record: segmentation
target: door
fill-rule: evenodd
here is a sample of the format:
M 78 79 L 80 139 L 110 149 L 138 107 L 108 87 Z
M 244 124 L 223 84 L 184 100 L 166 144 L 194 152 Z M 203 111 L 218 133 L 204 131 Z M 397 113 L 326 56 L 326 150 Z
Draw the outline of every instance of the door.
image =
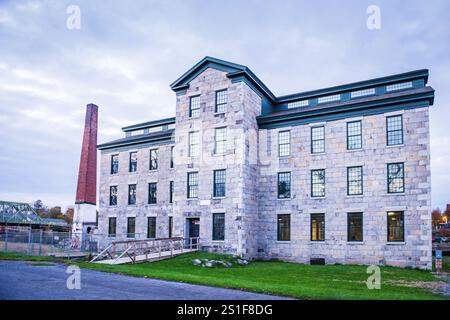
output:
M 187 231 L 188 231 L 187 238 L 195 238 L 199 237 L 200 219 L 198 218 L 187 218 L 188 222 Z M 195 245 L 197 244 L 197 239 L 192 239 L 192 244 Z

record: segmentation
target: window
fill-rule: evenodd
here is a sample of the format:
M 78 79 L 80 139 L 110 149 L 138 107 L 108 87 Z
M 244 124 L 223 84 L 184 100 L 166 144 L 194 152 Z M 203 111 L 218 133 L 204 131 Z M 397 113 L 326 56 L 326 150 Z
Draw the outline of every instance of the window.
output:
M 130 238 L 135 238 L 135 217 L 128 217 L 127 220 L 127 237 Z
M 151 149 L 150 152 L 150 162 L 149 169 L 152 170 L 157 170 L 158 166 L 158 150 L 156 149 Z
M 400 212 L 388 212 L 387 215 L 387 231 L 388 229 L 387 240 L 389 242 L 403 242 L 404 240 L 404 212 L 398 211 Z
M 214 180 L 213 189 L 213 196 L 216 197 L 225 197 L 226 191 L 226 170 L 214 170 L 213 175 L 213 182 Z
M 174 181 L 170 181 L 169 184 L 169 203 L 173 203 L 173 199 L 174 187 Z
M 221 127 L 223 128 L 216 128 L 215 131 L 215 142 L 214 153 L 217 154 L 222 154 L 226 152 L 226 127 Z
M 348 234 L 347 241 L 350 242 L 362 242 L 363 240 L 363 213 L 348 213 L 347 216 L 347 224 Z
M 325 214 L 321 213 L 317 213 L 315 214 L 311 214 L 311 241 L 324 241 L 325 239 Z
M 372 95 L 374 95 L 376 93 L 375 88 L 371 88 L 369 89 L 365 89 L 356 91 L 352 91 L 351 94 L 350 93 L 352 99 L 354 98 L 367 96 Z
M 281 131 L 279 132 L 278 133 L 278 145 L 279 157 L 288 156 L 290 155 L 290 131 Z
M 320 153 L 325 152 L 325 130 L 324 126 L 321 126 L 317 127 L 312 127 L 311 130 L 311 153 Z
M 189 156 L 192 157 L 197 157 L 199 154 L 199 145 L 198 147 L 199 141 L 199 132 L 197 131 L 193 131 L 195 132 L 189 132 L 189 138 L 188 136 L 189 142 Z
M 347 150 L 361 149 L 362 147 L 362 122 L 360 121 L 355 121 L 351 122 L 347 122 Z
M 286 199 L 291 197 L 291 173 L 289 172 L 281 172 L 283 173 L 278 173 L 278 199 Z
M 404 163 L 392 163 L 387 165 L 387 177 L 388 189 L 388 193 L 402 193 L 405 191 L 404 188 Z
M 290 241 L 290 214 L 279 214 L 277 217 L 277 240 L 280 241 Z
M 335 94 L 337 95 L 333 95 L 321 97 L 318 98 L 318 103 L 324 103 L 336 101 L 339 101 L 341 98 L 340 94 Z
M 348 167 L 347 170 L 347 194 L 350 195 L 359 195 L 363 194 L 363 183 L 362 170 L 362 166 L 357 166 L 353 167 Z
M 199 96 L 190 97 L 189 118 L 190 117 L 198 117 L 200 114 L 200 96 Z
M 109 217 L 108 220 L 108 236 L 111 237 L 115 237 L 116 235 L 116 217 Z
M 130 184 L 128 190 L 128 205 L 135 205 L 136 203 L 136 184 Z
M 171 150 L 170 164 L 170 168 L 174 168 L 174 148 L 172 145 Z
M 149 183 L 148 186 L 148 204 L 156 204 L 157 202 L 157 183 Z
M 112 155 L 111 158 L 111 174 L 117 174 L 119 170 L 119 155 Z
M 323 169 L 320 169 L 316 170 L 312 170 L 311 173 L 311 197 L 324 197 L 325 195 L 325 170 Z
M 301 101 L 297 101 L 293 102 L 287 104 L 289 105 L 287 105 L 288 109 L 307 106 L 309 105 L 309 100 L 299 100 Z
M 169 231 L 168 229 L 169 233 L 168 237 L 171 238 L 172 238 L 173 234 L 173 217 L 171 216 L 169 216 L 169 227 L 168 225 Z
M 223 241 L 225 238 L 225 214 L 223 213 L 213 213 L 213 231 L 212 240 L 217 241 Z
M 403 144 L 403 126 L 402 115 L 398 115 L 396 116 L 390 116 L 386 118 L 387 128 L 387 144 L 388 146 L 395 145 L 399 145 Z
M 412 82 L 410 81 L 408 82 L 404 82 L 391 85 L 387 85 L 386 87 L 386 91 L 389 92 L 405 89 L 412 88 Z
M 148 217 L 147 235 L 147 238 L 156 238 L 156 217 Z
M 129 172 L 136 172 L 137 170 L 137 152 L 130 152 L 129 163 Z
M 228 96 L 227 89 L 224 90 L 216 91 L 216 99 L 215 112 L 221 113 L 227 111 L 227 104 Z
M 189 172 L 187 175 L 187 198 L 197 198 L 198 196 L 198 172 Z
M 109 203 L 110 206 L 116 206 L 117 204 L 117 186 L 110 186 L 110 190 Z

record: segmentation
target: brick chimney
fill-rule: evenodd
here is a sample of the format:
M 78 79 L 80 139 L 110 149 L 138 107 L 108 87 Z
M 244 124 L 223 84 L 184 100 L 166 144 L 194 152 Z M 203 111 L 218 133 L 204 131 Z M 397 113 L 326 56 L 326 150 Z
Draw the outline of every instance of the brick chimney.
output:
M 98 113 L 98 106 L 94 104 L 87 104 L 86 111 L 85 124 L 81 152 L 79 169 L 75 204 L 74 219 L 73 227 L 72 228 L 73 232 L 82 232 L 84 233 L 94 229 L 96 222 L 96 191 L 97 187 L 96 183 L 97 175 L 97 135 Z

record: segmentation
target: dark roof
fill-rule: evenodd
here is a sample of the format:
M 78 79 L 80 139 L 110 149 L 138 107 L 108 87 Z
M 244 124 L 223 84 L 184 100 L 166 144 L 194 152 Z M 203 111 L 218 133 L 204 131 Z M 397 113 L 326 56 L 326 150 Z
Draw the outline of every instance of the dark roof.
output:
M 406 90 L 380 95 L 371 96 L 362 98 L 304 107 L 283 110 L 266 115 L 258 116 L 257 121 L 260 128 L 268 128 L 277 124 L 277 123 L 290 121 L 294 123 L 299 120 L 321 116 L 330 116 L 334 114 L 341 113 L 359 111 L 365 111 L 369 109 L 385 107 L 395 105 L 401 108 L 412 103 L 416 107 L 424 106 L 419 102 L 423 102 L 428 105 L 432 105 L 434 101 L 434 89 L 428 86 L 421 88 Z
M 176 92 L 184 90 L 189 87 L 189 82 L 206 69 L 210 67 L 227 72 L 227 76 L 231 79 L 242 77 L 251 83 L 259 92 L 263 94 L 271 100 L 276 100 L 275 96 L 263 82 L 246 66 L 215 58 L 207 56 L 201 60 L 170 85 L 171 89 Z
M 169 129 L 162 131 L 154 132 L 146 134 L 142 134 L 123 138 L 111 141 L 106 143 L 100 144 L 97 147 L 98 149 L 103 150 L 118 147 L 151 142 L 157 142 L 170 141 L 172 138 L 172 134 L 174 133 L 174 129 Z
M 125 132 L 147 128 L 151 128 L 164 125 L 174 124 L 176 119 L 175 120 L 175 116 L 170 118 L 160 119 L 159 120 L 149 121 L 124 127 L 121 129 Z

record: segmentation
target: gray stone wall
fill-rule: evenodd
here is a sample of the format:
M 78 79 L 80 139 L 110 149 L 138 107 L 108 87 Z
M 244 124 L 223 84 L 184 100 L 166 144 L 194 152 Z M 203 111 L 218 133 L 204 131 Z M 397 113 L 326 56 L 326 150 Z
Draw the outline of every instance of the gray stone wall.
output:
M 172 212 L 172 204 L 169 203 L 169 181 L 174 180 L 174 169 L 170 169 L 171 146 L 174 144 L 166 144 L 152 146 L 144 145 L 117 150 L 108 150 L 102 151 L 101 160 L 99 203 L 99 214 L 98 233 L 105 236 L 105 243 L 102 243 L 102 247 L 112 240 L 125 240 L 127 229 L 127 217 L 136 217 L 136 239 L 145 239 L 147 235 L 147 217 L 152 216 L 157 217 L 157 226 L 156 237 L 168 237 L 168 217 Z M 157 204 L 148 204 L 148 183 L 157 182 Z M 150 149 L 158 149 L 158 170 L 149 171 L 149 163 Z M 117 217 L 117 236 L 114 238 L 108 238 L 108 217 Z M 136 205 L 128 205 L 128 184 L 137 184 L 136 201 Z M 129 172 L 129 152 L 138 151 L 138 163 L 136 172 Z M 117 206 L 109 206 L 109 199 L 110 186 L 118 186 L 118 193 Z M 118 174 L 110 174 L 111 155 L 119 154 L 119 170 Z
M 127 216 L 135 216 L 137 239 L 146 238 L 148 216 L 157 216 L 157 237 L 168 237 L 168 216 L 173 216 L 173 237 L 187 235 L 187 218 L 200 218 L 201 245 L 207 250 L 238 254 L 248 258 L 279 259 L 307 263 L 313 258 L 323 258 L 329 263 L 382 264 L 431 268 L 431 243 L 429 129 L 428 108 L 420 108 L 391 113 L 324 122 L 326 135 L 326 153 L 315 155 L 310 154 L 310 127 L 316 123 L 278 129 L 258 129 L 256 118 L 261 112 L 261 98 L 244 82 L 231 83 L 225 72 L 209 68 L 192 80 L 186 92 L 176 96 L 176 120 L 173 144 L 158 145 L 159 166 L 157 171 L 149 172 L 149 150 L 155 146 L 143 145 L 104 151 L 101 155 L 99 233 L 107 235 L 108 217 L 117 217 L 117 240 L 126 238 Z M 393 244 L 387 242 L 387 211 L 405 211 L 405 242 Z M 387 194 L 387 165 L 391 162 L 405 162 L 405 194 Z M 391 147 L 386 147 L 386 115 L 403 114 L 404 145 Z M 364 242 L 356 244 L 347 242 L 347 212 L 363 212 Z M 346 121 L 362 120 L 363 136 L 363 150 L 346 151 Z M 363 196 L 347 196 L 347 166 L 363 166 Z M 312 169 L 326 169 L 326 197 L 319 199 L 310 198 L 310 173 Z M 310 242 L 310 213 L 325 213 L 325 242 Z M 291 200 L 277 200 L 277 172 L 291 171 Z M 291 241 L 277 242 L 277 214 L 291 214 Z M 225 213 L 225 241 L 212 241 L 212 217 L 214 212 Z M 278 158 L 278 130 L 291 129 L 291 157 Z M 226 169 L 226 197 L 213 198 L 213 170 Z M 218 127 L 227 127 L 227 145 L 225 154 L 214 155 L 214 129 Z M 187 199 L 187 172 L 199 172 L 199 195 L 197 199 Z M 188 136 L 190 131 L 200 131 L 200 156 L 192 158 L 188 155 Z M 215 113 L 215 90 L 228 89 L 228 104 L 226 113 Z M 189 118 L 189 98 L 200 94 L 200 115 L 196 118 Z M 158 182 L 158 204 L 148 204 L 148 182 Z M 128 184 L 137 183 L 137 206 L 127 206 Z M 138 172 L 128 173 L 129 152 L 138 150 Z M 119 187 L 118 206 L 109 207 L 109 188 L 112 184 Z M 110 175 L 111 154 L 120 154 L 119 174 Z M 169 183 L 174 180 L 174 193 L 173 204 L 169 204 Z M 174 168 L 170 169 L 170 148 L 174 144 Z
M 256 115 L 261 111 L 261 99 L 243 82 L 233 83 L 226 77 L 226 73 L 210 68 L 191 81 L 189 89 L 184 95 L 177 96 L 175 140 L 175 166 L 176 178 L 175 189 L 174 222 L 175 229 L 179 235 L 186 235 L 186 217 L 200 217 L 200 233 L 202 244 L 206 249 L 213 251 L 225 251 L 249 257 L 254 255 L 256 239 L 256 234 L 253 230 L 257 213 L 256 196 L 255 192 L 257 155 L 256 149 L 249 152 L 251 148 L 257 148 L 257 144 L 250 144 L 249 131 L 253 130 L 252 136 L 257 138 L 256 127 Z M 225 212 L 225 241 L 212 241 L 212 216 L 214 212 Z M 226 169 L 226 196 L 218 199 L 213 198 L 213 170 Z M 214 155 L 214 130 L 218 127 L 227 127 L 227 145 L 226 152 L 222 155 Z M 199 178 L 200 182 L 198 199 L 187 199 L 187 174 L 191 171 L 199 172 Z M 190 131 L 200 131 L 200 148 L 199 157 L 191 158 L 188 154 L 188 136 Z M 215 113 L 215 90 L 228 89 L 228 104 L 226 113 Z M 201 95 L 201 112 L 198 118 L 189 118 L 189 105 L 190 97 Z M 253 168 L 247 164 L 253 160 Z
M 405 111 L 328 122 L 324 123 L 326 135 L 326 150 L 324 154 L 314 155 L 310 153 L 310 125 L 291 127 L 291 157 L 279 159 L 277 155 L 278 129 L 268 130 L 260 130 L 260 172 L 258 197 L 260 216 L 260 257 L 269 258 L 277 258 L 308 263 L 311 258 L 324 258 L 327 263 L 381 264 L 427 268 L 431 268 L 431 253 L 430 176 L 428 108 L 419 108 Z M 387 212 L 393 210 L 404 211 L 405 229 L 405 243 L 387 243 Z M 387 194 L 387 163 L 405 162 L 405 194 Z M 403 114 L 404 134 L 404 144 L 399 146 L 386 147 L 386 115 Z M 363 212 L 363 225 L 364 239 L 363 243 L 354 244 L 347 242 L 347 212 Z M 363 136 L 363 150 L 346 151 L 346 121 L 362 120 Z M 351 166 L 363 166 L 363 196 L 347 196 L 347 168 Z M 310 197 L 310 173 L 311 169 L 326 169 L 326 196 L 318 200 Z M 325 242 L 310 242 L 310 213 L 325 213 Z M 281 171 L 291 171 L 292 193 L 290 200 L 277 200 L 277 173 Z M 291 213 L 291 242 L 277 242 L 277 214 Z

